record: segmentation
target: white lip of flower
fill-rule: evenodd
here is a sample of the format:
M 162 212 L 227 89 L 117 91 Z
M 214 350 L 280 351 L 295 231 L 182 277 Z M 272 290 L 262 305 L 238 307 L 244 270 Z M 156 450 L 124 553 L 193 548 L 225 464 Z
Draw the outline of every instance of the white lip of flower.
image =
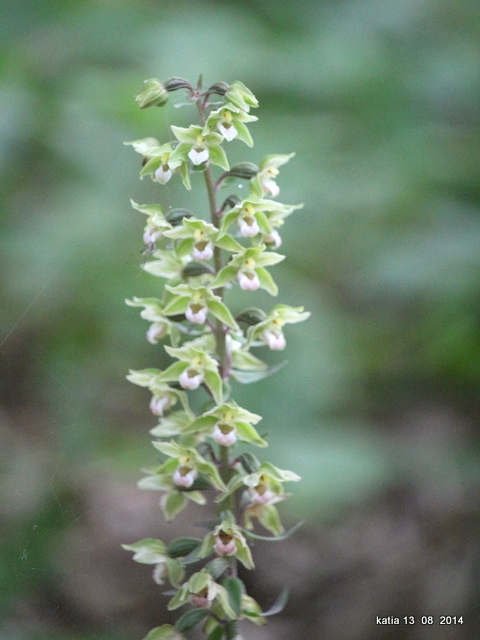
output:
M 271 350 L 283 350 L 286 345 L 286 341 L 283 333 L 276 333 L 265 329 L 262 333 L 262 338 Z
M 189 367 L 182 372 L 179 377 L 179 383 L 184 389 L 188 389 L 192 390 L 197 389 L 204 380 L 204 376 L 203 372 L 199 372 L 194 369 Z
M 189 598 L 190 603 L 196 607 L 198 608 L 202 608 L 207 609 L 211 607 L 212 603 L 212 602 L 208 597 L 201 595 L 195 594 L 191 594 Z
M 226 424 L 217 423 L 214 427 L 213 434 L 213 439 L 219 444 L 226 446 L 230 446 L 237 441 L 236 428 Z
M 149 244 L 155 243 L 157 239 L 159 239 L 162 235 L 162 231 L 158 227 L 152 226 L 147 228 L 144 232 L 143 237 L 143 242 L 148 245 Z
M 208 313 L 208 308 L 196 303 L 191 303 L 187 308 L 185 312 L 186 317 L 190 322 L 198 324 L 204 324 L 206 320 Z
M 273 492 L 264 485 L 259 485 L 255 488 L 250 489 L 250 494 L 253 504 L 265 504 L 275 502 L 277 497 L 274 492 Z
M 224 136 L 227 141 L 231 141 L 238 135 L 238 131 L 236 129 L 233 124 L 224 123 L 220 121 L 217 126 L 220 133 Z
M 172 172 L 168 164 L 164 163 L 155 172 L 155 177 L 156 181 L 163 185 L 167 183 L 172 177 Z
M 188 152 L 188 156 L 194 165 L 199 165 L 207 161 L 209 157 L 209 153 L 208 148 L 202 148 L 198 150 L 194 147 Z
M 251 291 L 256 290 L 260 287 L 260 282 L 258 276 L 255 271 L 238 271 L 237 277 L 239 284 L 242 289 Z
M 279 195 L 280 191 L 280 189 L 274 179 L 265 179 L 261 181 L 261 184 L 265 192 L 270 193 L 272 197 L 275 197 Z
M 164 584 L 164 582 L 163 578 L 167 576 L 167 569 L 165 565 L 166 564 L 160 563 L 155 565 L 153 572 L 153 578 L 154 582 L 160 585 Z
M 152 344 L 157 344 L 160 339 L 166 335 L 166 324 L 153 323 L 150 327 L 146 333 L 146 337 L 148 342 Z
M 193 259 L 197 261 L 202 261 L 209 260 L 213 257 L 214 249 L 213 242 L 207 242 L 201 241 L 194 244 L 193 251 Z
M 150 409 L 154 415 L 162 416 L 165 410 L 169 408 L 171 403 L 171 400 L 168 395 L 160 396 L 156 396 L 154 395 L 150 402 Z
M 282 239 L 279 233 L 275 229 L 269 234 L 267 234 L 263 236 L 264 240 L 266 244 L 273 244 L 273 247 L 276 249 L 281 246 L 282 242 Z
M 190 469 L 186 467 L 178 467 L 175 472 L 173 476 L 173 483 L 179 486 L 188 488 L 192 486 L 194 482 L 198 475 L 197 469 Z
M 240 228 L 240 232 L 243 237 L 252 237 L 256 236 L 259 232 L 259 227 L 257 222 L 254 217 L 249 216 L 245 218 L 238 218 L 238 224 Z
M 236 541 L 234 537 L 224 533 L 222 537 L 222 531 L 216 538 L 216 541 L 214 547 L 217 554 L 221 556 L 234 556 L 237 550 L 237 546 Z

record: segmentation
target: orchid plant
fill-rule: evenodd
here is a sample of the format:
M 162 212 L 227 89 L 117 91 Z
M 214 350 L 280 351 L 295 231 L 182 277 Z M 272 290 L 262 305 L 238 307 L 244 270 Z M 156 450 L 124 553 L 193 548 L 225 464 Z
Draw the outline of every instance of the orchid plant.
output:
M 161 186 L 179 177 L 187 189 L 192 188 L 192 176 L 203 175 L 210 209 L 208 220 L 181 208 L 166 211 L 160 204 L 141 204 L 131 201 L 133 208 L 148 216 L 142 239 L 151 258 L 142 269 L 165 282 L 160 297 L 127 299 L 127 304 L 142 308 L 140 315 L 150 323 L 146 336 L 153 345 L 165 339 L 171 343 L 163 347 L 173 361 L 165 370 L 153 368 L 129 372 L 128 381 L 150 390 L 150 410 L 160 421 L 151 431 L 162 461 L 139 482 L 140 488 L 161 492 L 160 505 L 167 521 L 173 520 L 191 501 L 204 506 L 208 500 L 215 505 L 216 519 L 208 524 L 204 538 L 181 537 L 167 543 L 149 538 L 124 546 L 137 562 L 153 565 L 153 580 L 160 585 L 167 579 L 172 587 L 168 610 L 189 607 L 173 625 L 164 624 L 152 630 L 144 640 L 182 640 L 200 624 L 207 640 L 239 639 L 238 621 L 247 620 L 261 626 L 286 603 L 286 593 L 282 593 L 274 606 L 266 613 L 248 593 L 236 570 L 239 563 L 248 570 L 255 569 L 249 540 L 281 540 L 291 533 L 284 531 L 276 505 L 288 497 L 283 483 L 301 480 L 298 474 L 278 468 L 241 447 L 245 444 L 263 448 L 268 444 L 255 428 L 262 417 L 238 405 L 233 398 L 231 380 L 244 384 L 257 381 L 275 372 L 280 366 L 269 367 L 251 351 L 261 347 L 282 351 L 285 347 L 284 325 L 303 321 L 310 315 L 302 309 L 276 303 L 268 312 L 251 306 L 234 316 L 225 300 L 227 291 L 233 294 L 237 286 L 248 292 L 262 288 L 275 297 L 279 290 L 268 269 L 285 258 L 275 251 L 283 243 L 279 231 L 286 217 L 303 205 L 286 205 L 275 200 L 280 191 L 276 181 L 280 168 L 295 154 L 265 156 L 258 166 L 246 161 L 230 167 L 224 147 L 238 139 L 250 147 L 254 145 L 247 125 L 258 120 L 250 111 L 259 106 L 256 97 L 241 81 L 216 83 L 203 91 L 201 77 L 196 87 L 180 77 L 162 83 L 152 78 L 135 98 L 141 108 L 165 105 L 171 92 L 185 89 L 188 103 L 198 108 L 198 122 L 186 128 L 171 126 L 171 139 L 164 143 L 148 138 L 127 143 L 143 157 L 141 177 L 148 175 Z M 220 199 L 220 192 L 237 179 L 248 181 L 250 191 L 242 201 L 234 194 Z M 206 398 L 202 408 L 194 412 L 188 392 L 202 388 Z M 270 535 L 256 533 L 253 526 L 259 523 Z M 219 175 L 214 177 L 212 167 L 220 167 Z

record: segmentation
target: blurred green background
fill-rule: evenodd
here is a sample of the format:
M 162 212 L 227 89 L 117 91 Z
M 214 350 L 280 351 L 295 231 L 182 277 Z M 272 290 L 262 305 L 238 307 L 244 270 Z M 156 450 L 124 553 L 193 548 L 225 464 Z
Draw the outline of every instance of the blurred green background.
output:
M 305 306 L 313 315 L 307 323 L 287 328 L 289 367 L 258 385 L 238 388 L 237 402 L 264 416 L 263 427 L 270 432 L 269 460 L 304 477 L 282 509 L 286 523 L 307 518 L 307 526 L 282 550 L 263 550 L 265 576 L 253 587 L 266 607 L 286 580 L 293 589 L 286 617 L 264 629 L 245 630 L 245 638 L 283 639 L 300 633 L 328 640 L 474 638 L 478 637 L 480 478 L 478 395 L 480 384 L 480 10 L 476 0 L 302 0 L 301 4 L 279 1 L 4 0 L 0 9 L 1 306 L 0 311 L 0 640 L 133 640 L 166 619 L 161 591 L 118 545 L 144 535 L 170 538 L 176 532 L 161 521 L 154 496 L 135 490 L 139 467 L 156 461 L 147 430 L 156 424 L 148 410 L 148 394 L 124 381 L 127 369 L 164 365 L 163 349 L 145 343 L 146 325 L 123 299 L 157 293 L 159 283 L 140 269 L 144 217 L 130 209 L 129 200 L 189 207 L 200 213 L 206 202 L 198 179 L 191 194 L 170 183 L 164 188 L 138 179 L 139 157 L 121 142 L 151 136 L 165 139 L 169 124 L 188 125 L 196 115 L 191 108 L 175 109 L 179 91 L 165 109 L 140 111 L 133 99 L 145 78 L 183 76 L 194 83 L 202 72 L 206 83 L 241 80 L 259 97 L 258 122 L 251 126 L 255 148 L 233 143 L 228 149 L 231 160 L 259 161 L 266 153 L 298 153 L 280 174 L 281 201 L 306 204 L 283 228 L 285 262 L 274 269 L 282 303 Z M 418 624 L 400 629 L 375 627 L 375 615 L 418 615 Z M 420 615 L 465 615 L 463 627 L 420 626 Z M 272 302 L 266 294 L 254 299 L 267 308 Z M 268 354 L 274 364 L 282 355 Z

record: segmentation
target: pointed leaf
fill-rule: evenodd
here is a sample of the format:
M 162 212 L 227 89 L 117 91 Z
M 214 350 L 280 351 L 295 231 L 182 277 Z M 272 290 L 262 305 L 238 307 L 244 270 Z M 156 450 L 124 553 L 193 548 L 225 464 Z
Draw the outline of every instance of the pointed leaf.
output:
M 234 125 L 238 133 L 238 139 L 243 141 L 245 143 L 250 147 L 253 147 L 253 140 L 249 131 L 245 124 L 237 120 L 236 120 Z
M 235 266 L 227 266 L 220 270 L 214 280 L 210 284 L 210 288 L 214 289 L 222 287 L 226 284 L 235 279 L 238 270 Z
M 222 584 L 225 588 L 228 594 L 230 604 L 235 613 L 237 617 L 240 616 L 242 609 L 242 595 L 244 591 L 243 584 L 241 580 L 237 578 L 231 578 L 222 580 Z
M 203 620 L 210 615 L 209 611 L 205 609 L 200 609 L 196 608 L 186 612 L 175 622 L 175 628 L 179 631 L 183 633 L 188 633 Z
M 196 548 L 199 547 L 202 541 L 198 538 L 186 537 L 175 538 L 168 546 L 166 551 L 171 558 L 175 558 L 188 555 L 190 553 Z
M 171 558 L 167 558 L 166 562 L 168 573 L 169 580 L 173 587 L 179 588 L 184 578 L 185 574 L 185 569 L 178 561 Z
M 184 314 L 190 302 L 190 297 L 179 297 L 175 296 L 166 306 L 163 311 L 164 315 L 175 315 Z
M 260 447 L 267 447 L 268 443 L 263 439 L 259 435 L 256 430 L 253 426 L 245 422 L 236 422 L 236 427 L 239 438 L 243 441 Z

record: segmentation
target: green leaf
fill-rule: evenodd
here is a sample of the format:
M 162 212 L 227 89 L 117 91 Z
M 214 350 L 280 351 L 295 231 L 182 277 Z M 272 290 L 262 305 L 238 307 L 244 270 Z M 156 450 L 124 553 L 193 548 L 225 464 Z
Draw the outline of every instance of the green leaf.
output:
M 166 551 L 171 558 L 175 558 L 188 555 L 190 553 L 201 544 L 202 541 L 200 539 L 191 537 L 182 537 L 174 539 L 168 546 Z
M 187 500 L 181 492 L 174 490 L 172 490 L 162 499 L 161 504 L 165 517 L 167 521 L 171 521 L 185 508 L 187 504 Z
M 230 599 L 228 593 L 224 587 L 218 584 L 218 591 L 216 599 L 221 605 L 225 612 L 230 618 L 235 620 L 238 616 L 235 611 L 232 607 L 230 603 Z
M 226 558 L 218 557 L 208 563 L 205 567 L 213 578 L 215 580 L 219 578 L 230 566 Z
M 188 143 L 191 145 L 195 140 L 193 135 L 189 128 L 185 128 L 176 126 L 171 124 L 171 129 L 174 135 L 180 142 L 184 143 Z
M 245 529 L 242 529 L 243 534 L 247 537 L 253 539 L 268 541 L 279 541 L 284 540 L 289 537 L 303 525 L 305 521 L 300 521 L 290 529 L 283 534 L 278 536 L 265 536 L 259 535 Z
M 205 461 L 197 463 L 197 465 L 199 470 L 205 475 L 210 478 L 212 483 L 215 487 L 221 491 L 227 491 L 227 488 L 220 476 L 217 467 L 212 463 Z
M 259 228 L 261 232 L 262 233 L 266 235 L 271 234 L 272 230 L 270 223 L 266 215 L 262 212 L 257 212 L 255 215 L 256 220 L 258 224 Z
M 222 584 L 227 591 L 229 599 L 230 604 L 235 613 L 237 617 L 240 616 L 242 609 L 242 595 L 244 591 L 244 587 L 242 581 L 237 578 L 232 578 L 228 579 L 223 579 Z
M 205 383 L 211 392 L 217 404 L 221 404 L 222 400 L 222 381 L 218 372 L 210 370 L 206 370 L 204 374 Z
M 159 627 L 155 628 L 150 631 L 144 639 L 145 640 L 185 640 L 185 637 L 179 632 L 171 625 L 166 624 Z
M 183 633 L 187 633 L 190 631 L 209 615 L 211 615 L 209 611 L 204 609 L 200 609 L 196 608 L 186 612 L 175 622 L 175 628 L 179 631 Z
M 238 545 L 237 551 L 235 555 L 240 562 L 249 570 L 253 570 L 255 568 L 253 560 L 250 549 L 247 545 Z
M 238 330 L 239 328 L 230 311 L 225 304 L 218 300 L 211 300 L 207 302 L 208 308 L 211 313 L 222 322 L 234 330 Z
M 227 157 L 222 147 L 218 145 L 214 145 L 209 147 L 209 158 L 211 163 L 221 167 L 222 168 L 227 171 L 230 169 Z
M 250 352 L 243 349 L 232 351 L 232 366 L 237 369 L 246 370 L 263 370 L 267 369 L 267 364 L 259 359 Z
M 140 172 L 141 177 L 152 174 L 162 165 L 163 161 L 161 156 L 153 157 L 145 164 Z
M 283 368 L 289 361 L 286 360 L 278 364 L 267 369 L 259 371 L 248 371 L 232 370 L 232 376 L 239 382 L 243 384 L 248 384 L 256 382 L 269 376 L 277 372 Z
M 224 629 L 222 625 L 217 625 L 213 630 L 208 636 L 206 640 L 222 640 L 224 633 Z
M 273 296 L 278 296 L 278 288 L 273 279 L 267 270 L 262 267 L 257 267 L 255 270 L 258 276 L 260 283 L 261 287 Z

